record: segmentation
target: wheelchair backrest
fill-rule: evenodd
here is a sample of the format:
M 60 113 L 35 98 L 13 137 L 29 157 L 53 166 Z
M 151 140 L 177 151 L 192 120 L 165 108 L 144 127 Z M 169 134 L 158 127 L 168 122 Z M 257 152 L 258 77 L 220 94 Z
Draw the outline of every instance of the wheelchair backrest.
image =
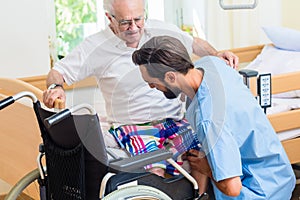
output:
M 83 115 L 72 115 L 59 123 L 48 128 L 44 122 L 44 120 L 54 114 L 53 112 L 43 109 L 38 102 L 34 104 L 34 108 L 40 128 L 45 150 L 46 158 L 48 185 L 49 187 L 47 196 L 50 198 L 57 197 L 53 199 L 98 199 L 100 186 L 102 178 L 107 172 L 108 159 L 99 121 L 98 116 L 89 114 Z

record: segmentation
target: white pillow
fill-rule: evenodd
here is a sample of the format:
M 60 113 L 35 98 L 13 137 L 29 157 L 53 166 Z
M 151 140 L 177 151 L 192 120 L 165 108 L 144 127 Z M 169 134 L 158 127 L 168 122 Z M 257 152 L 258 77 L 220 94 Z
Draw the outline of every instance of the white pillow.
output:
M 256 70 L 260 73 L 271 73 L 272 75 L 276 75 L 286 73 L 298 71 L 300 71 L 300 50 L 299 52 L 295 51 L 288 51 L 279 49 L 271 45 L 265 45 L 265 46 L 262 51 L 250 64 L 245 67 L 247 69 L 252 69 Z M 296 90 L 298 91 L 292 91 L 274 95 L 274 97 L 282 97 L 287 98 L 300 97 L 300 90 Z
M 283 27 L 271 26 L 267 26 L 269 27 L 263 27 L 264 32 L 276 47 L 281 49 L 293 51 L 300 51 L 300 31 Z

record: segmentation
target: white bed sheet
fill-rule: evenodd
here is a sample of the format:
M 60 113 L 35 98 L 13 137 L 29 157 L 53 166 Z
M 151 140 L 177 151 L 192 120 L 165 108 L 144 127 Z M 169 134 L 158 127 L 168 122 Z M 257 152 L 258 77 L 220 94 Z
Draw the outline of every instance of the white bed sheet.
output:
M 267 109 L 267 114 L 273 114 L 287 111 L 296 109 L 300 109 L 300 98 L 272 98 L 272 106 L 268 108 Z
M 288 140 L 294 138 L 299 137 L 300 135 L 300 129 L 294 129 L 292 130 L 285 131 L 278 133 L 277 134 L 277 135 L 280 141 Z
M 270 74 L 275 75 L 297 71 L 300 71 L 300 51 L 290 51 L 279 49 L 271 45 L 265 45 L 261 53 L 251 62 L 244 69 L 252 69 L 257 71 L 260 73 L 272 73 Z M 279 94 L 273 95 L 272 100 L 272 106 L 269 108 L 267 108 L 267 114 L 272 114 L 289 111 L 295 109 L 300 109 L 300 90 L 298 91 L 292 91 Z M 286 140 L 300 136 L 300 129 L 293 129 L 295 130 L 284 131 L 277 134 L 281 142 L 282 141 Z
M 272 98 L 272 107 L 268 108 L 267 109 L 267 114 L 275 114 L 277 113 L 284 112 L 296 109 L 300 109 L 300 98 Z M 282 141 L 298 137 L 300 136 L 300 127 L 299 129 L 295 129 L 281 132 L 277 133 L 277 135 L 280 141 Z
M 272 107 L 268 108 L 267 109 L 267 114 L 274 114 L 282 112 L 284 112 L 296 109 L 300 109 L 300 98 L 272 98 Z M 298 129 L 296 129 L 285 131 L 278 133 L 277 134 L 278 137 L 280 141 L 282 141 L 294 138 L 300 136 L 300 128 Z
M 298 71 L 300 71 L 300 51 L 288 51 L 279 49 L 271 45 L 265 45 L 260 54 L 251 62 L 244 68 L 247 69 L 252 69 L 257 71 L 261 74 L 266 73 L 270 73 L 273 75 L 272 76 L 280 74 L 288 73 Z M 287 98 L 300 97 L 300 90 L 295 90 L 297 91 L 291 91 L 273 95 L 279 98 Z

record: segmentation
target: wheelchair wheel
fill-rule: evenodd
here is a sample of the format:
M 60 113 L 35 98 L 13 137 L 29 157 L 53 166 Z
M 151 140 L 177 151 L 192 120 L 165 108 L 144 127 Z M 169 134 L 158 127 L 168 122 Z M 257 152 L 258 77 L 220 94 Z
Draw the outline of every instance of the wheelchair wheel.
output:
M 34 199 L 34 197 L 39 199 L 38 194 L 39 196 L 39 186 L 38 182 L 37 182 L 40 175 L 38 169 L 35 169 L 27 174 L 14 185 L 6 196 L 4 200 L 29 199 Z
M 171 200 L 171 198 L 163 192 L 158 189 L 149 186 L 141 185 L 137 185 L 135 186 L 131 186 L 127 187 L 114 191 L 103 198 L 102 200 L 117 200 L 115 199 L 122 200 Z

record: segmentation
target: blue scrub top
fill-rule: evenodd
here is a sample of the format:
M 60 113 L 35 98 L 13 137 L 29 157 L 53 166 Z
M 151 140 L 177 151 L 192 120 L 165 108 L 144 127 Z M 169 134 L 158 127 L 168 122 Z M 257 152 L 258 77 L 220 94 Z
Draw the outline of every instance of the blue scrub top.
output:
M 295 185 L 295 177 L 291 166 L 287 156 L 276 134 L 267 118 L 250 91 L 243 82 L 242 78 L 237 71 L 227 66 L 224 61 L 216 57 L 209 56 L 201 59 L 195 63 L 196 68 L 202 68 L 204 71 L 204 78 L 193 100 L 186 113 L 186 117 L 197 134 L 212 170 L 212 174 L 215 181 L 219 181 L 228 178 L 236 176 L 240 176 L 242 183 L 242 190 L 239 196 L 235 198 L 224 195 L 213 183 L 216 199 L 268 199 L 289 200 Z

